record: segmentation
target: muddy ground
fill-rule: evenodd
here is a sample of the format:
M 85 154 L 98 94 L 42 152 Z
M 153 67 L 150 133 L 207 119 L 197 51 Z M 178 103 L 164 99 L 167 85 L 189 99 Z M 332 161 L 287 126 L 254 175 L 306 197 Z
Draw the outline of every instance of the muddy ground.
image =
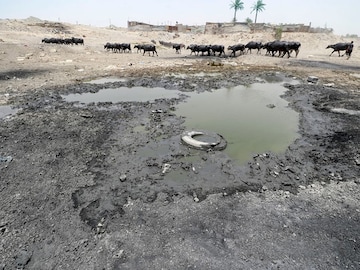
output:
M 1 103 L 13 107 L 14 113 L 0 118 L 0 269 L 360 269 L 360 194 L 360 135 L 359 60 L 356 56 L 347 61 L 343 58 L 318 57 L 281 59 L 258 55 L 246 55 L 236 58 L 196 57 L 183 53 L 177 56 L 170 49 L 162 48 L 163 56 L 151 57 L 135 54 L 123 55 L 97 51 L 94 47 L 51 47 L 33 42 L 45 33 L 39 31 L 16 42 L 9 29 L 2 37 L 2 65 L 0 73 Z M 284 76 L 300 79 L 300 84 L 286 86 L 288 90 L 283 97 L 300 116 L 299 127 L 300 136 L 281 155 L 269 152 L 256 154 L 241 166 L 221 151 L 202 151 L 192 149 L 181 143 L 180 134 L 185 130 L 184 119 L 175 114 L 175 105 L 186 100 L 186 92 L 210 90 L 262 81 L 270 76 L 280 79 Z M 150 102 L 93 103 L 88 105 L 66 102 L 62 96 L 72 93 L 96 92 L 103 88 L 112 88 L 122 86 L 161 87 L 183 91 L 185 95 L 172 99 L 160 99 Z M 102 85 L 86 83 L 90 78 L 113 76 L 127 79 Z M 311 75 L 319 77 L 318 83 L 309 84 L 306 78 Z M 181 181 L 174 181 L 170 175 L 182 175 Z M 221 77 L 214 77 L 212 73 L 221 73 Z M 201 72 L 204 76 L 193 76 Z

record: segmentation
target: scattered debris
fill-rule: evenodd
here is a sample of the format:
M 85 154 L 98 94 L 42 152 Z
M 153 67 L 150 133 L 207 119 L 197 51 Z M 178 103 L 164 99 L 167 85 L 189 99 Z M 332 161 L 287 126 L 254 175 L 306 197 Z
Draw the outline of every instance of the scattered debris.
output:
M 13 160 L 12 156 L 1 157 L 0 155 L 0 162 L 11 162 Z
M 315 76 L 309 76 L 307 79 L 307 80 L 309 83 L 313 83 L 316 84 L 318 82 L 319 78 Z
M 216 133 L 212 133 L 203 131 L 185 131 L 181 136 L 181 140 L 184 144 L 188 145 L 193 148 L 195 148 L 201 150 L 210 150 L 208 149 L 217 150 L 222 150 L 226 148 L 227 144 L 226 140 L 220 135 Z M 193 138 L 194 136 L 198 136 L 200 135 L 204 135 L 209 138 L 213 138 L 212 142 L 201 141 Z
M 224 64 L 220 62 L 218 62 L 212 61 L 207 64 L 210 66 L 223 66 Z
M 164 174 L 168 172 L 170 170 L 171 166 L 170 164 L 166 163 L 165 163 L 162 168 L 162 174 Z
M 122 176 L 121 174 L 119 178 L 121 182 L 125 182 L 127 178 L 126 174 L 122 174 Z

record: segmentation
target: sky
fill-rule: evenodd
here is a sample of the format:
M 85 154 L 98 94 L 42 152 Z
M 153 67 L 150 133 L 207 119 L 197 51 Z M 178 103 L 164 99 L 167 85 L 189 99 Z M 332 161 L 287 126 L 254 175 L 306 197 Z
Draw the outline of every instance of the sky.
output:
M 25 19 L 31 16 L 44 20 L 74 23 L 104 27 L 111 24 L 120 27 L 127 27 L 127 21 L 137 21 L 157 25 L 175 25 L 176 22 L 187 25 L 203 25 L 207 22 L 230 22 L 234 16 L 234 10 L 229 7 L 234 0 L 0 0 L 0 19 Z M 290 23 L 305 24 L 314 27 L 332 28 L 335 34 L 341 35 L 352 34 L 360 35 L 360 0 L 262 0 L 265 5 L 265 10 L 259 13 L 257 23 L 285 24 Z M 242 22 L 249 18 L 255 20 L 255 12 L 250 13 L 255 0 L 241 0 L 244 4 L 244 9 L 237 12 L 237 21 Z

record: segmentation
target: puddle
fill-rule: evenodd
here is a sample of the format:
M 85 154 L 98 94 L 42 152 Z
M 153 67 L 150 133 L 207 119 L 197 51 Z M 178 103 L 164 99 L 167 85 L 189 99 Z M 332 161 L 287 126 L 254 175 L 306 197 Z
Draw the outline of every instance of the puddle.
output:
M 0 119 L 15 114 L 17 111 L 17 109 L 10 108 L 12 107 L 10 106 L 0 106 Z
M 221 134 L 227 141 L 227 147 L 224 151 L 232 158 L 242 164 L 251 159 L 254 155 L 267 152 L 282 153 L 298 136 L 298 127 L 299 117 L 297 113 L 288 107 L 288 102 L 280 97 L 287 90 L 283 86 L 283 82 L 295 84 L 298 82 L 286 77 L 278 76 L 270 76 L 262 79 L 262 83 L 257 83 L 250 85 L 219 89 L 212 92 L 205 92 L 201 93 L 191 92 L 186 93 L 189 98 L 177 105 L 175 111 L 177 115 L 185 117 L 185 125 L 187 130 L 205 130 Z M 179 91 L 160 88 L 132 87 L 102 89 L 96 93 L 73 94 L 62 97 L 67 101 L 74 102 L 88 103 L 107 102 L 147 102 L 163 98 L 176 98 L 185 93 Z M 141 151 L 143 156 L 150 157 L 168 153 L 167 147 L 154 149 L 145 147 Z M 146 133 L 145 126 L 141 125 L 134 127 L 134 132 Z M 118 78 L 104 78 L 95 81 L 99 83 L 109 82 Z
M 121 102 L 144 102 L 153 101 L 157 99 L 166 98 L 164 99 L 178 98 L 182 92 L 175 90 L 170 90 L 163 88 L 157 88 L 135 87 L 130 88 L 126 87 L 121 87 L 119 88 L 113 88 L 103 89 L 95 93 L 72 94 L 64 96 L 61 96 L 68 102 L 93 103 L 102 102 L 114 102 L 112 103 Z
M 204 76 L 211 77 L 217 77 L 221 76 L 221 73 L 211 73 L 199 72 L 197 73 L 190 74 L 178 73 L 173 73 L 165 74 L 165 76 L 178 78 L 181 79 L 185 79 L 189 77 L 206 77 Z
M 107 83 L 122 82 L 126 82 L 127 80 L 128 79 L 124 78 L 108 77 L 104 78 L 102 78 L 91 80 L 92 81 L 88 81 L 85 83 L 94 84 L 103 84 Z
M 176 115 L 185 116 L 185 125 L 188 130 L 206 130 L 219 133 L 226 139 L 228 143 L 227 147 L 224 151 L 232 158 L 243 164 L 256 154 L 270 151 L 276 153 L 283 152 L 298 136 L 298 127 L 299 117 L 297 113 L 288 107 L 288 103 L 280 97 L 286 90 L 281 83 L 258 83 L 248 86 L 239 86 L 225 89 L 219 89 L 212 92 L 198 93 L 186 93 L 190 97 L 185 101 L 176 106 Z

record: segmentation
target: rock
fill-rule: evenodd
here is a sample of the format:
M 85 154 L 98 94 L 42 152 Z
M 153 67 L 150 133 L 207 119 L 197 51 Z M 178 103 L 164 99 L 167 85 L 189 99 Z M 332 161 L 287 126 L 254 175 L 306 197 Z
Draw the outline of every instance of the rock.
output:
M 308 82 L 313 83 L 317 83 L 319 79 L 319 78 L 315 76 L 309 76 L 307 79 Z
M 126 174 L 122 174 L 122 176 L 121 174 L 119 178 L 121 182 L 125 182 L 127 178 Z
M 169 171 L 171 167 L 171 165 L 167 163 L 166 162 L 163 166 L 162 173 L 163 174 L 167 173 Z

